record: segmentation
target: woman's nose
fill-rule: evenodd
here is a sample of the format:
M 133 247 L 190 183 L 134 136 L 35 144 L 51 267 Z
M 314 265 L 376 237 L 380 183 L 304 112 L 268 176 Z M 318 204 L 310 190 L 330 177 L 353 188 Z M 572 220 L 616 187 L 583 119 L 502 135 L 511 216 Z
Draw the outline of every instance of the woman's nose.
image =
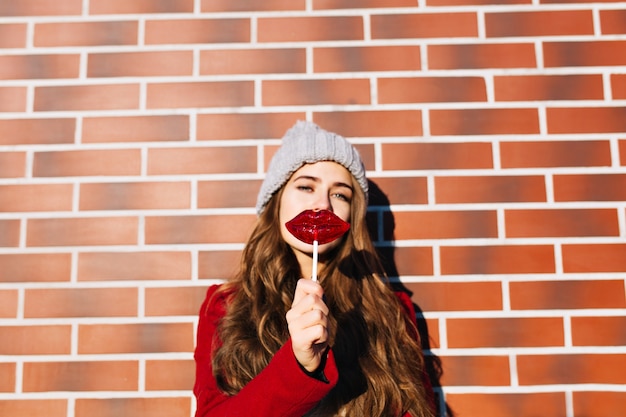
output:
M 314 211 L 329 210 L 331 210 L 331 206 L 330 199 L 327 193 L 320 193 L 317 197 L 315 201 L 314 208 L 313 206 Z

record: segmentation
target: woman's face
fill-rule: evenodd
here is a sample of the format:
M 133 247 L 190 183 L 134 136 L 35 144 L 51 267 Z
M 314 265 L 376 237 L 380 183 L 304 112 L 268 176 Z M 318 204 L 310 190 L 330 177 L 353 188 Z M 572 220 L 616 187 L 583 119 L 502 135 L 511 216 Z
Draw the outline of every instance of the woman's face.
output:
M 305 164 L 292 175 L 284 187 L 280 202 L 279 217 L 282 237 L 294 251 L 304 272 L 306 265 L 310 264 L 313 246 L 300 241 L 287 230 L 285 223 L 292 219 L 305 210 L 329 210 L 346 222 L 350 222 L 351 205 L 353 193 L 352 175 L 346 168 L 336 162 L 328 161 L 324 161 L 311 164 Z M 341 239 L 319 246 L 319 254 L 322 255 L 336 246 Z

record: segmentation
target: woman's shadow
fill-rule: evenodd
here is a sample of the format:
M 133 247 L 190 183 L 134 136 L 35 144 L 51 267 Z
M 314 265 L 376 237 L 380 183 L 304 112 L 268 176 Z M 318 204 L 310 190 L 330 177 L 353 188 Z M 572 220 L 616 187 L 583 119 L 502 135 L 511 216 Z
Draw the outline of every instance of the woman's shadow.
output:
M 422 309 L 414 303 L 419 334 L 420 334 L 422 348 L 425 353 L 425 361 L 426 369 L 435 392 L 439 417 L 454 417 L 454 413 L 447 404 L 440 381 L 443 373 L 441 359 L 432 353 L 427 323 L 424 317 Z M 373 181 L 369 180 L 369 206 L 378 209 L 368 215 L 368 227 L 374 240 L 380 235 L 381 230 L 385 229 L 384 236 L 394 236 L 395 224 L 393 213 L 391 212 L 389 199 Z M 392 238 L 391 245 L 377 245 L 376 249 L 387 275 L 390 279 L 392 287 L 397 291 L 403 291 L 412 297 L 412 292 L 407 289 L 400 280 L 394 257 L 395 246 Z M 387 214 L 384 216 L 377 215 L 381 211 Z

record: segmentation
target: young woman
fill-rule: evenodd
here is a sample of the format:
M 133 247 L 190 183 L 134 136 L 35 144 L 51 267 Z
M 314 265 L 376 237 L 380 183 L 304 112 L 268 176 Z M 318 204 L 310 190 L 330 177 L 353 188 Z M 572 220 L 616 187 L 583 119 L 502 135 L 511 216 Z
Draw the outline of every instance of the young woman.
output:
M 210 287 L 200 313 L 196 352 L 196 379 L 194 390 L 197 400 L 196 417 L 257 416 L 261 417 L 342 416 L 371 417 L 375 416 L 434 417 L 433 393 L 425 373 L 412 303 L 406 293 L 393 293 L 387 282 L 366 226 L 368 184 L 359 154 L 345 139 L 308 122 L 298 122 L 286 134 L 270 165 L 258 197 L 257 207 L 258 221 L 244 250 L 239 273 L 229 283 Z M 285 224 L 305 210 L 328 210 L 350 225 L 349 231 L 335 241 L 319 245 L 319 282 L 311 280 L 313 246 L 299 240 L 290 233 Z

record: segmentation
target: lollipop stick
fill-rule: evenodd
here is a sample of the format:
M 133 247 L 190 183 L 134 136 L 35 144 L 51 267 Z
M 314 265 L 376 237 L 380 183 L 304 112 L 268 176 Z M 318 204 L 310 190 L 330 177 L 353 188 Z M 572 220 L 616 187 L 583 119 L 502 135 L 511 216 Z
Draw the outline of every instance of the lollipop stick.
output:
M 317 273 L 318 253 L 318 241 L 314 239 L 313 246 L 313 260 L 312 271 L 312 275 L 311 279 L 315 282 L 317 281 Z

